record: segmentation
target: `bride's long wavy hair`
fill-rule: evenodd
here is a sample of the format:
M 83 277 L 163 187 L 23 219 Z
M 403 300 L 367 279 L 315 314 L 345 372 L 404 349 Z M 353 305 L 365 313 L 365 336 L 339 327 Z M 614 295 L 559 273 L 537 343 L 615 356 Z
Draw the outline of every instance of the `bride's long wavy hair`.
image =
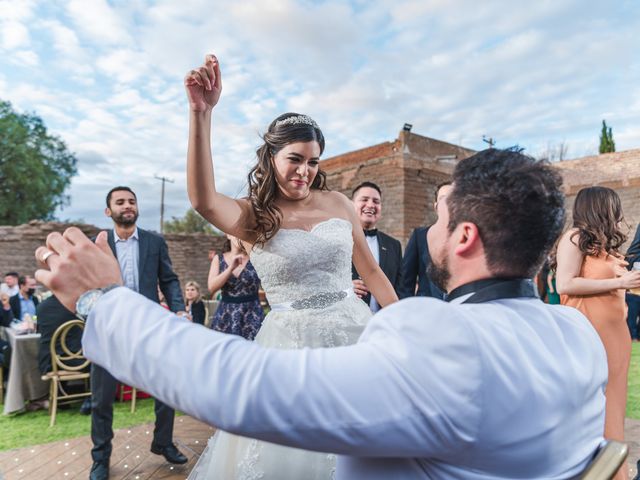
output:
M 308 123 L 282 122 L 288 118 L 302 115 L 295 113 L 285 113 L 273 120 L 262 137 L 264 143 L 257 150 L 257 163 L 250 171 L 248 175 L 249 197 L 256 220 L 256 235 L 255 245 L 261 246 L 275 235 L 280 227 L 282 220 L 282 211 L 274 204 L 279 190 L 272 158 L 286 146 L 292 143 L 316 141 L 320 147 L 320 155 L 324 152 L 325 142 L 321 129 L 312 121 Z M 310 187 L 317 190 L 327 190 L 325 173 L 319 169 Z
M 614 190 L 606 187 L 595 186 L 582 189 L 577 194 L 573 209 L 573 227 L 578 229 L 572 236 L 573 240 L 577 235 L 577 244 L 581 252 L 586 255 L 597 255 L 603 251 L 609 254 L 617 254 L 628 237 L 621 229 L 621 225 L 624 221 L 623 211 L 620 198 Z

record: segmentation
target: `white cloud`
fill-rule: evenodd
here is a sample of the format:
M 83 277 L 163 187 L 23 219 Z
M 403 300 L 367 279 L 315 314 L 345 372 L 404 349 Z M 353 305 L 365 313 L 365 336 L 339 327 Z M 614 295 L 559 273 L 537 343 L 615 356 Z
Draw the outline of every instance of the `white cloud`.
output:
M 29 46 L 30 40 L 29 31 L 25 25 L 18 21 L 11 20 L 0 23 L 0 29 L 2 33 L 2 47 L 7 50 L 16 48 Z
M 36 52 L 29 50 L 23 50 L 12 53 L 11 61 L 17 64 L 26 66 L 31 67 L 36 67 L 39 63 L 39 58 Z
M 84 36 L 99 45 L 108 45 L 131 44 L 132 38 L 129 33 L 130 26 L 125 18 L 116 11 L 104 0 L 70 0 L 67 4 L 67 13 L 75 26 Z
M 28 19 L 32 15 L 35 4 L 34 0 L 0 0 L 0 20 L 23 20 Z
M 96 64 L 102 71 L 118 81 L 124 83 L 130 83 L 146 75 L 148 69 L 145 58 L 140 53 L 130 49 L 119 49 L 98 58 Z

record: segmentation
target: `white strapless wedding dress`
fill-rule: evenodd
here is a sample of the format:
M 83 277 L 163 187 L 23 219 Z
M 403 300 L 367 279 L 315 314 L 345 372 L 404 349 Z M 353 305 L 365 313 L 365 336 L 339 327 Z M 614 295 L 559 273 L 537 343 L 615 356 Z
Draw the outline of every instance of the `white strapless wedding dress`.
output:
M 258 273 L 272 309 L 266 317 L 254 341 L 266 347 L 289 349 L 335 347 L 356 343 L 371 313 L 366 304 L 356 297 L 352 290 L 351 265 L 353 244 L 351 223 L 343 219 L 333 218 L 318 224 L 310 231 L 294 229 L 280 229 L 274 237 L 261 248 L 254 249 L 249 257 Z M 272 480 L 323 480 L 332 478 L 335 470 L 335 455 L 290 448 L 218 431 L 211 439 L 199 462 L 189 476 L 189 480 Z

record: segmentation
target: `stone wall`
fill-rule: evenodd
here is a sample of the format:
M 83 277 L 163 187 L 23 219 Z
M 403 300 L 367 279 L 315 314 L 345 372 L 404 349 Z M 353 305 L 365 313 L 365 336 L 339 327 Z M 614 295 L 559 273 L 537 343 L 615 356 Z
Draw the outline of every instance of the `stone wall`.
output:
M 62 232 L 71 225 L 65 223 L 33 221 L 27 224 L 14 227 L 6 226 L 0 226 L 0 272 L 3 274 L 9 271 L 16 271 L 22 274 L 33 274 L 38 267 L 34 255 L 35 249 L 44 243 L 48 234 L 55 231 Z M 220 252 L 225 238 L 203 234 L 167 234 L 165 236 L 175 271 L 178 275 L 182 284 L 189 280 L 194 280 L 199 283 L 205 294 L 209 267 L 208 255 L 210 250 Z M 92 225 L 77 225 L 87 236 L 93 236 L 100 232 L 98 228 Z

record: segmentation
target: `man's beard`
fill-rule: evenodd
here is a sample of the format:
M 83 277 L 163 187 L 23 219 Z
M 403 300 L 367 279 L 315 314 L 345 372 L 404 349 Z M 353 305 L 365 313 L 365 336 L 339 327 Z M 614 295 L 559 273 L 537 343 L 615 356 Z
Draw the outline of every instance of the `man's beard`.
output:
M 134 212 L 132 217 L 125 217 L 123 213 L 119 215 L 112 216 L 112 220 L 118 225 L 123 226 L 129 226 L 134 225 L 137 221 L 138 217 L 138 213 Z
M 427 268 L 427 274 L 432 282 L 441 290 L 444 292 L 447 292 L 447 286 L 450 280 L 451 276 L 448 265 L 448 261 L 446 257 L 444 257 L 440 265 L 436 265 L 433 259 L 429 264 Z

